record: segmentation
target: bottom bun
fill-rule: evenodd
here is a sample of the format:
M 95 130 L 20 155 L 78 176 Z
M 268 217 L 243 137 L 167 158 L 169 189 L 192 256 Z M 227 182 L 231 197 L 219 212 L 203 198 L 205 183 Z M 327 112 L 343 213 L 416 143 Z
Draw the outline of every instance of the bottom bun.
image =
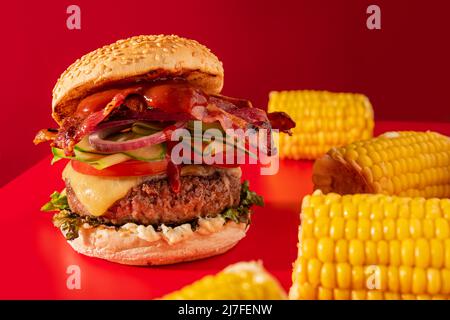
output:
M 78 238 L 68 241 L 72 248 L 79 253 L 89 256 L 103 259 L 121 264 L 146 266 L 170 264 L 200 259 L 221 254 L 227 251 L 237 244 L 241 239 L 245 237 L 247 229 L 247 224 L 229 221 L 219 230 L 209 234 L 202 234 L 197 231 L 193 232 L 187 239 L 171 244 L 162 238 L 155 241 L 147 241 L 138 237 L 136 233 L 128 233 L 120 232 L 115 229 L 102 226 L 98 227 L 80 228 Z

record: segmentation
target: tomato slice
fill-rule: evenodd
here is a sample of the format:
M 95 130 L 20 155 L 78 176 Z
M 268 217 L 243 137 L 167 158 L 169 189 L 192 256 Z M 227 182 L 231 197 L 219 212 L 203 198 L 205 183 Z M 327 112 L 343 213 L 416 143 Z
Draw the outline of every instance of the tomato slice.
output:
M 71 164 L 74 170 L 80 173 L 88 175 L 101 176 L 138 176 L 158 174 L 165 172 L 167 168 L 167 160 L 163 159 L 165 160 L 148 162 L 135 160 L 131 160 L 120 163 L 106 168 L 101 170 L 96 169 L 90 165 L 86 163 L 75 160 L 71 160 Z

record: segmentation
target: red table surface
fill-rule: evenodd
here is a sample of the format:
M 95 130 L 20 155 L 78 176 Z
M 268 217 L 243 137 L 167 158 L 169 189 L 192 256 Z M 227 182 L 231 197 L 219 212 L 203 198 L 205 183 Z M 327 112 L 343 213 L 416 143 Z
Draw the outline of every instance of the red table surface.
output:
M 230 251 L 222 255 L 193 262 L 157 267 L 141 267 L 125 266 L 80 255 L 72 250 L 59 232 L 52 226 L 50 214 L 40 212 L 39 208 L 47 201 L 50 193 L 63 188 L 63 183 L 60 177 L 63 164 L 50 165 L 50 156 L 39 162 L 2 188 L 0 198 L 3 207 L 0 237 L 1 248 L 0 278 L 0 299 L 152 299 L 173 291 L 206 275 L 216 273 L 228 265 L 239 261 L 262 260 L 266 268 L 279 279 L 284 288 L 289 289 L 291 282 L 291 268 L 297 252 L 297 235 L 301 198 L 312 191 L 311 174 L 312 162 L 284 160 L 280 162 L 280 170 L 276 176 L 261 176 L 256 166 L 244 166 L 244 178 L 250 180 L 251 188 L 265 197 L 266 206 L 254 208 L 253 222 L 246 238 Z M 377 122 L 375 134 L 390 130 L 434 130 L 450 136 L 450 123 Z M 65 284 L 69 275 L 66 272 L 69 265 L 78 265 L 81 271 L 81 289 L 69 290 Z

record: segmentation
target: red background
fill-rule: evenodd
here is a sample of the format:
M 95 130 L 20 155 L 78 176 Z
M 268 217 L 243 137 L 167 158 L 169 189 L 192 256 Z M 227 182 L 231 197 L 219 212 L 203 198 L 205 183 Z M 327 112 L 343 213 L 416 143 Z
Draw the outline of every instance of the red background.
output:
M 8 2 L 2 5 L 2 18 L 0 24 L 4 44 L 0 53 L 2 64 L 2 118 L 1 133 L 2 141 L 0 185 L 5 183 L 49 152 L 48 146 L 32 147 L 32 138 L 39 128 L 53 126 L 50 116 L 51 90 L 59 74 L 79 56 L 102 45 L 136 34 L 174 33 L 196 39 L 211 48 L 224 63 L 226 74 L 224 93 L 231 95 L 250 98 L 257 106 L 266 107 L 268 91 L 276 89 L 322 89 L 361 92 L 369 96 L 374 106 L 377 119 L 400 119 L 449 121 L 448 78 L 450 67 L 449 23 L 450 1 L 389 1 L 344 0 L 274 1 L 90 1 L 64 1 Z M 371 31 L 366 28 L 366 7 L 375 3 L 382 8 L 382 30 Z M 68 30 L 66 26 L 66 7 L 74 3 L 81 7 L 82 30 Z

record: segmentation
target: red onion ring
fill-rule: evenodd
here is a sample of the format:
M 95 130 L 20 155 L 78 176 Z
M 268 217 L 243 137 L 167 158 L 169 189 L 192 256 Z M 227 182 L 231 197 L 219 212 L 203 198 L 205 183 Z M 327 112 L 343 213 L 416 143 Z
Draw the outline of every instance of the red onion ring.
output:
M 133 123 L 137 121 L 135 120 L 115 120 L 117 121 L 113 121 L 103 122 L 96 126 L 95 131 L 103 129 L 107 129 L 115 127 L 128 125 Z
M 177 123 L 151 135 L 131 140 L 125 141 L 110 141 L 105 139 L 108 135 L 126 128 L 129 124 L 124 124 L 113 127 L 105 128 L 98 130 L 94 132 L 89 135 L 89 142 L 97 151 L 108 152 L 120 152 L 125 151 L 132 150 L 144 147 L 161 143 L 166 141 L 168 137 L 165 131 L 168 129 L 174 130 L 182 127 L 187 123 L 183 121 Z

